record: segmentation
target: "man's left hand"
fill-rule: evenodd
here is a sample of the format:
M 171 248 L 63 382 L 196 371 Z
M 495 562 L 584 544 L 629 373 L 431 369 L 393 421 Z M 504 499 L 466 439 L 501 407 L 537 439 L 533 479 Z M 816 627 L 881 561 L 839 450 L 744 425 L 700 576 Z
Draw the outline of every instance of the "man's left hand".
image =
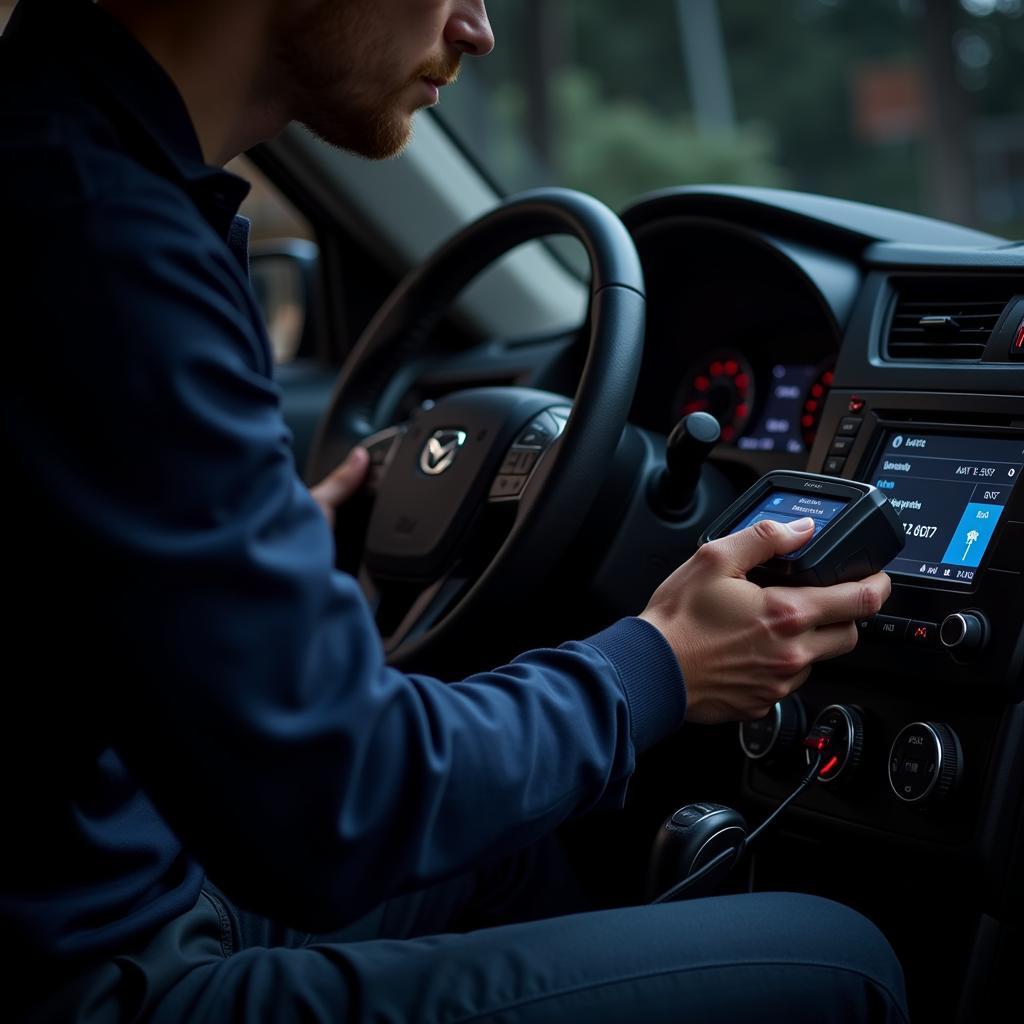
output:
M 369 464 L 369 455 L 365 448 L 356 446 L 339 466 L 319 484 L 311 489 L 311 495 L 320 507 L 330 527 L 334 528 L 336 510 L 358 490 L 365 480 Z

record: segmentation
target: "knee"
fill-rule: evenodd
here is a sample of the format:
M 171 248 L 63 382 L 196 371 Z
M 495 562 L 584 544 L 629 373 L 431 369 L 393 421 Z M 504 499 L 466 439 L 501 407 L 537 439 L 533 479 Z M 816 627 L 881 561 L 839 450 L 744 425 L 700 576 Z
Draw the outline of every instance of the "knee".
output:
M 806 971 L 808 979 L 817 978 L 823 995 L 829 996 L 834 1004 L 846 999 L 865 1008 L 865 1016 L 848 1019 L 905 1021 L 907 1017 L 905 984 L 901 965 L 888 940 L 873 922 L 848 906 L 820 897 L 794 893 L 762 893 L 721 899 L 738 901 L 734 906 L 735 912 L 746 918 L 750 928 L 761 936 L 761 954 L 780 966 Z

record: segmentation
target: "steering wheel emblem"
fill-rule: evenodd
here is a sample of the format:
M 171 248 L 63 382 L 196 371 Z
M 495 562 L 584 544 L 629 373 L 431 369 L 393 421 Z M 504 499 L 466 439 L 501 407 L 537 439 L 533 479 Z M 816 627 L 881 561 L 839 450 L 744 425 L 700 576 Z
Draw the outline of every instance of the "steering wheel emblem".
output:
M 463 430 L 448 429 L 434 432 L 421 452 L 419 463 L 420 469 L 427 475 L 436 476 L 445 472 L 453 464 L 459 449 L 466 443 L 467 435 Z

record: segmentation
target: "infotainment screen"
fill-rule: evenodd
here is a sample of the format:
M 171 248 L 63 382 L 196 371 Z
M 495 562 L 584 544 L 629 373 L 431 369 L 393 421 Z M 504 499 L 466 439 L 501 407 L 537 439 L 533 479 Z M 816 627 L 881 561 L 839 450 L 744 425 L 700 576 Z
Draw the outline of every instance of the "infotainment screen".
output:
M 972 584 L 1024 466 L 1024 441 L 1002 437 L 974 437 L 893 431 L 886 435 L 880 455 L 868 480 L 886 494 L 906 533 L 907 543 L 902 553 L 886 568 L 889 573 L 937 579 L 945 583 L 968 585 Z

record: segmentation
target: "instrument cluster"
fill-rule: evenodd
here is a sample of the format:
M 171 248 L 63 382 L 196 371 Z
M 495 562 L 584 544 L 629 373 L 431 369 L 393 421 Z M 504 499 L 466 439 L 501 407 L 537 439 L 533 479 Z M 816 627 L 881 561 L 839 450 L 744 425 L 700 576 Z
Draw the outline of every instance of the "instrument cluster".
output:
M 718 420 L 722 430 L 722 440 L 743 450 L 800 454 L 810 451 L 815 439 L 822 412 L 833 378 L 834 358 L 815 363 L 801 361 L 765 362 L 755 367 L 743 352 L 728 347 L 706 352 L 690 365 L 675 393 L 669 414 L 673 423 L 688 414 L 699 411 L 708 412 Z

